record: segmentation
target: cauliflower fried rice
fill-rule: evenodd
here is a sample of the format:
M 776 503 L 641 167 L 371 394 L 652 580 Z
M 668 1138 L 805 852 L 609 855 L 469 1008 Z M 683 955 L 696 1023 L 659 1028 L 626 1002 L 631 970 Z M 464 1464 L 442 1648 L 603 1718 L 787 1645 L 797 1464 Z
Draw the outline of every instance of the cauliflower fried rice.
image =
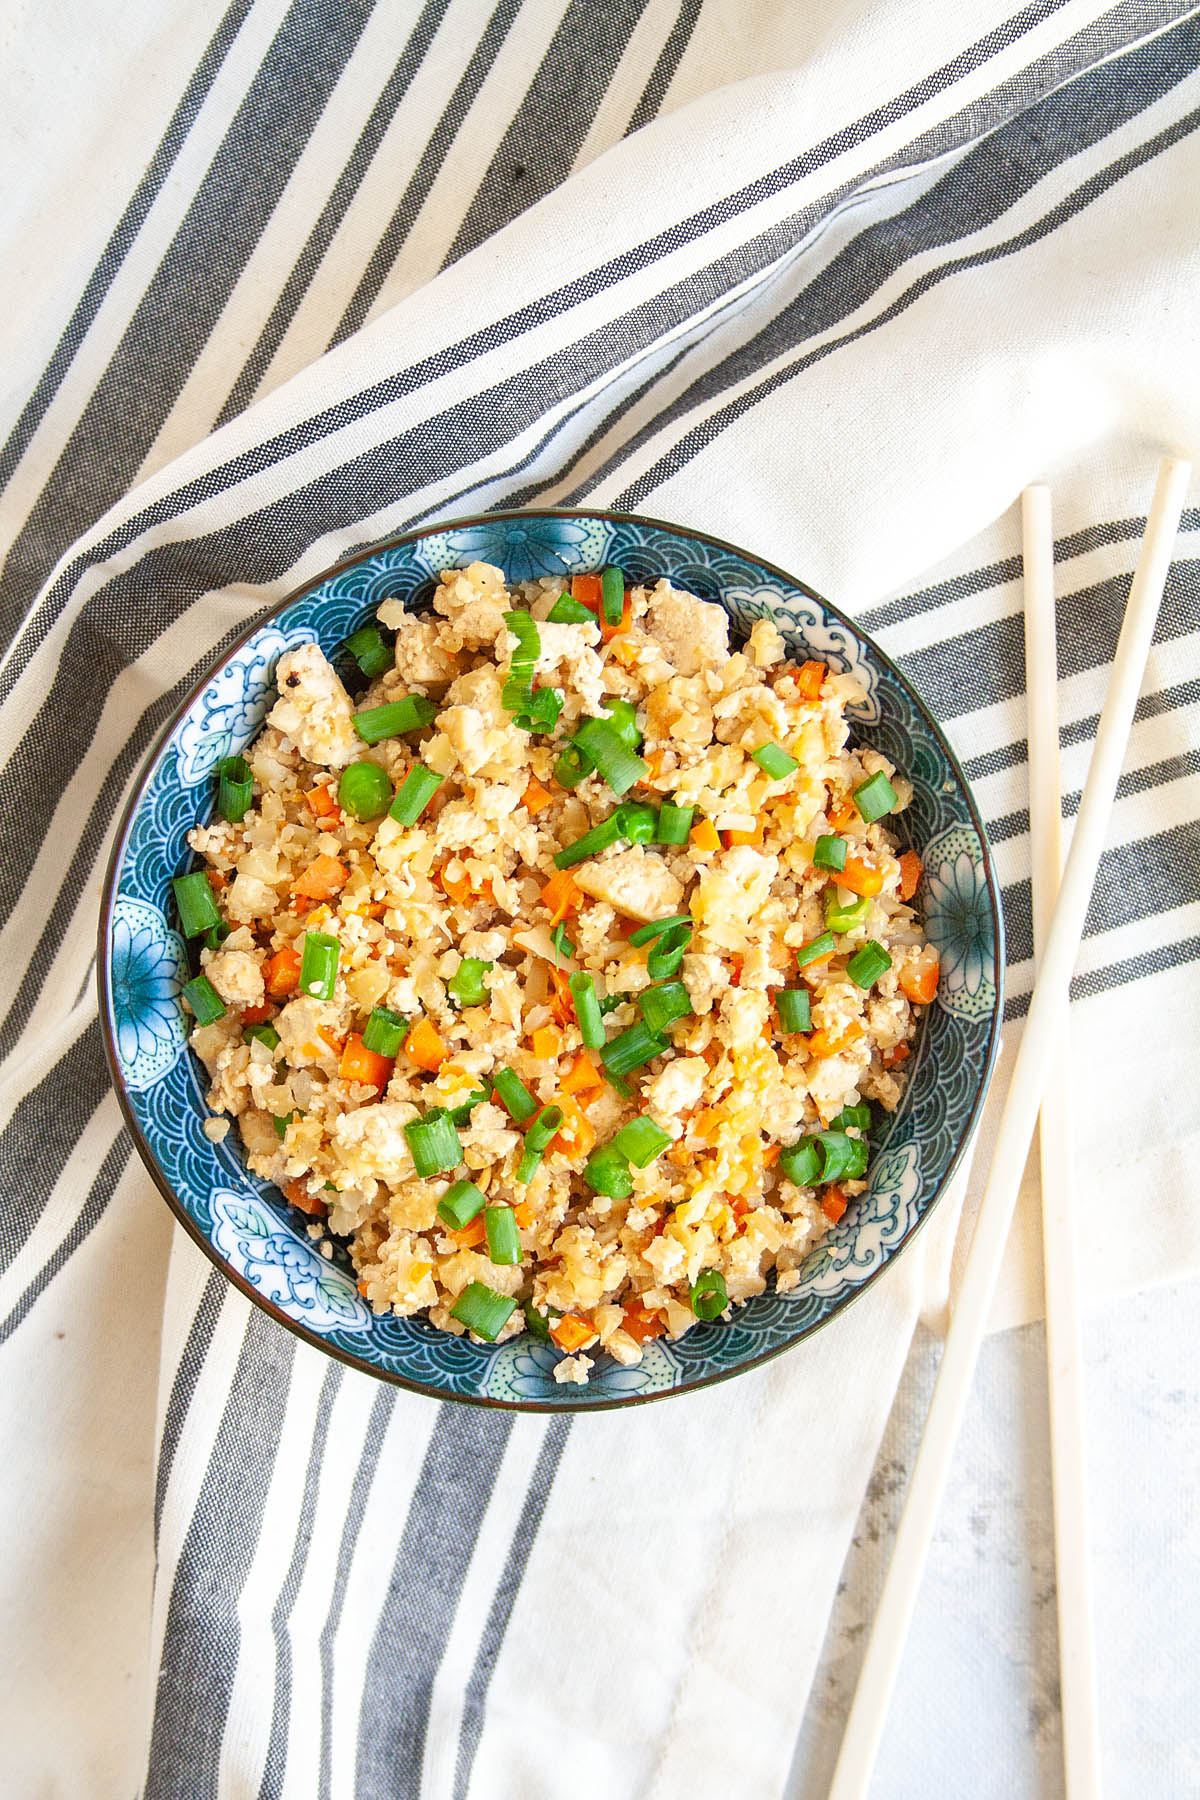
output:
M 630 1365 L 656 1336 L 678 1337 L 775 1284 L 787 1292 L 812 1246 L 865 1187 L 870 1106 L 895 1109 L 918 1016 L 936 994 L 937 962 L 911 906 L 921 867 L 886 828 L 912 790 L 879 752 L 850 744 L 844 710 L 857 685 L 818 662 L 789 663 L 781 634 L 764 618 L 732 653 L 725 610 L 660 582 L 626 591 L 620 571 L 508 588 L 501 570 L 482 563 L 444 573 L 427 617 L 386 600 L 377 615 L 396 647 L 370 626 L 349 640 L 368 682 L 355 697 L 315 643 L 280 658 L 277 701 L 245 758 L 226 759 L 214 821 L 189 835 L 202 867 L 175 883 L 184 930 L 199 942 L 200 975 L 184 991 L 195 1018 L 190 1041 L 209 1073 L 210 1137 L 219 1141 L 235 1120 L 250 1167 L 308 1216 L 311 1235 L 345 1240 L 363 1293 L 377 1313 L 426 1314 L 436 1328 L 498 1342 L 526 1329 L 558 1345 L 557 1379 L 585 1382 L 597 1348 Z

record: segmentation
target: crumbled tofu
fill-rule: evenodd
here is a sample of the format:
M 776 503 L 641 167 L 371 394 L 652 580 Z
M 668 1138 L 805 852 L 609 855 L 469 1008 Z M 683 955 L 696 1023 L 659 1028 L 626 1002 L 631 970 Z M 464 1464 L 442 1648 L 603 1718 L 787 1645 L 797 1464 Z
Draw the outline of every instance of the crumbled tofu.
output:
M 405 1102 L 386 1100 L 338 1116 L 333 1123 L 332 1136 L 355 1180 L 374 1177 L 397 1185 L 416 1174 L 403 1126 L 419 1116 L 417 1107 Z
M 269 714 L 269 722 L 290 739 L 307 761 L 326 768 L 339 768 L 356 759 L 364 746 L 353 727 L 354 708 L 340 679 L 315 642 L 284 653 L 277 667 L 276 679 L 280 697 Z
M 645 1095 L 647 1107 L 653 1120 L 676 1139 L 684 1133 L 684 1116 L 700 1103 L 709 1071 L 707 1061 L 698 1057 L 676 1057 L 646 1084 Z
M 576 885 L 585 892 L 608 903 L 625 916 L 646 922 L 669 915 L 679 909 L 685 891 L 659 854 L 650 854 L 640 845 L 635 845 L 604 860 L 585 863 L 574 871 Z
M 693 675 L 707 667 L 719 667 L 728 655 L 729 619 L 723 608 L 700 600 L 672 588 L 668 581 L 659 582 L 649 598 L 645 628 L 662 646 L 669 661 L 680 674 Z
M 204 972 L 226 1005 L 240 1009 L 261 1004 L 265 997 L 265 984 L 259 960 L 248 952 L 227 949 L 208 956 L 204 963 Z
M 557 1383 L 583 1385 L 587 1382 L 589 1372 L 594 1365 L 593 1359 L 580 1352 L 574 1356 L 564 1357 L 554 1366 L 554 1378 Z

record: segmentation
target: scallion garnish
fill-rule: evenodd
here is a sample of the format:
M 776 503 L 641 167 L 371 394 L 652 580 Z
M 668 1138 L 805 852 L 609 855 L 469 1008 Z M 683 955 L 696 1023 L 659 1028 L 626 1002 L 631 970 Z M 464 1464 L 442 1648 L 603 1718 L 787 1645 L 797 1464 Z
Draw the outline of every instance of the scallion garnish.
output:
M 816 841 L 813 854 L 813 865 L 818 868 L 833 872 L 841 872 L 845 867 L 847 852 L 847 841 L 839 836 L 826 834 L 819 837 Z
M 625 742 L 611 724 L 597 718 L 586 718 L 579 727 L 572 742 L 594 762 L 597 771 L 616 795 L 621 798 L 633 785 L 645 778 L 649 772 L 646 764 Z
M 183 986 L 182 993 L 200 1026 L 208 1025 L 225 1015 L 227 1008 L 209 978 L 201 973 Z
M 284 1141 L 289 1124 L 301 1115 L 294 1109 L 285 1114 L 274 1116 L 272 1120 L 273 1128 L 279 1140 Z
M 438 1217 L 452 1230 L 461 1230 L 471 1223 L 485 1205 L 485 1194 L 473 1183 L 465 1178 L 452 1183 L 437 1205 Z
M 499 1293 L 480 1282 L 472 1281 L 464 1289 L 451 1309 L 451 1316 L 477 1336 L 493 1343 L 516 1308 L 517 1301 Z
M 729 1300 L 725 1279 L 719 1270 L 707 1269 L 702 1271 L 690 1288 L 690 1300 L 692 1309 L 697 1319 L 710 1320 L 718 1318 L 728 1308 Z
M 444 780 L 420 762 L 414 762 L 401 783 L 389 811 L 389 816 L 402 825 L 409 826 L 414 825 Z
M 622 834 L 622 824 L 619 807 L 613 814 L 579 838 L 559 851 L 554 858 L 555 867 L 561 870 L 568 868 L 595 855 L 619 840 Z
M 574 1004 L 583 1044 L 586 1048 L 595 1050 L 603 1047 L 606 1041 L 606 1033 L 594 979 L 591 973 L 579 972 L 568 977 L 568 985 Z
M 882 770 L 878 770 L 852 792 L 854 803 L 862 818 L 869 823 L 874 822 L 892 812 L 898 804 L 898 794 Z
M 231 926 L 225 920 L 219 920 L 217 924 L 203 934 L 206 947 L 214 951 L 218 950 L 231 934 Z
M 644 924 L 630 934 L 628 941 L 633 947 L 640 947 L 651 942 L 662 935 L 680 926 L 686 925 L 691 931 L 692 923 L 690 914 L 680 913 Z
M 506 1066 L 495 1075 L 493 1082 L 495 1092 L 514 1120 L 519 1123 L 533 1116 L 537 1109 L 537 1104 L 522 1080 L 511 1068 Z
M 557 953 L 565 957 L 569 958 L 574 956 L 576 947 L 567 935 L 565 925 L 561 921 L 550 933 L 550 939 Z
M 601 584 L 601 607 L 605 622 L 611 626 L 620 625 L 624 608 L 625 578 L 624 573 L 619 567 L 609 566 L 602 570 L 600 578 Z
M 799 767 L 799 762 L 780 746 L 773 741 L 769 741 L 750 753 L 752 757 L 772 780 L 784 779 Z
M 484 1220 L 489 1259 L 494 1264 L 500 1266 L 521 1264 L 523 1255 L 516 1219 L 512 1207 L 505 1204 L 494 1204 L 487 1207 L 484 1213 Z
M 693 806 L 681 807 L 665 800 L 660 807 L 655 841 L 662 845 L 686 845 L 691 828 L 695 810 Z
M 281 1041 L 279 1034 L 271 1025 L 264 1023 L 245 1028 L 244 1037 L 248 1040 L 255 1040 L 261 1042 L 268 1050 L 273 1052 L 278 1049 Z
M 611 1141 L 611 1147 L 618 1151 L 639 1168 L 646 1167 L 671 1145 L 672 1138 L 649 1117 L 639 1116 L 623 1126 Z
M 662 1034 L 648 1025 L 644 1019 L 630 1026 L 601 1048 L 600 1055 L 608 1074 L 620 1077 L 629 1074 L 669 1048 L 669 1042 Z
M 801 945 L 795 952 L 798 967 L 802 968 L 833 955 L 836 947 L 832 932 L 827 930 L 817 937 Z
M 528 707 L 516 716 L 515 723 L 522 729 L 548 735 L 554 730 L 564 705 L 564 697 L 558 690 L 551 687 L 533 689 Z
M 525 1134 L 524 1146 L 517 1170 L 516 1179 L 523 1184 L 529 1184 L 550 1142 L 562 1126 L 563 1120 L 562 1109 L 556 1105 L 550 1105 L 543 1108 L 531 1122 Z
M 692 925 L 690 921 L 676 925 L 659 936 L 650 948 L 647 959 L 647 971 L 652 981 L 668 979 L 678 972 L 691 937 Z
M 851 980 L 862 989 L 867 990 L 892 966 L 892 957 L 876 940 L 870 939 L 848 960 L 846 971 Z
M 633 1193 L 633 1180 L 628 1159 L 610 1143 L 592 1152 L 587 1159 L 583 1172 L 583 1179 L 593 1191 L 610 1198 L 627 1198 Z
M 457 1168 L 462 1163 L 462 1147 L 453 1123 L 446 1109 L 437 1107 L 429 1110 L 422 1118 L 405 1124 L 403 1128 L 418 1176 L 425 1177 Z
M 654 841 L 658 822 L 658 811 L 650 804 L 627 801 L 618 806 L 614 816 L 619 818 L 620 836 L 631 844 L 646 844 Z
M 693 1009 L 686 987 L 679 981 L 669 981 L 643 991 L 639 997 L 639 1003 L 643 1018 L 652 1031 L 659 1033 L 664 1031 L 673 1023 L 691 1013 Z
M 172 885 L 183 934 L 189 938 L 201 935 L 220 924 L 220 916 L 207 875 L 203 870 L 196 870 L 184 876 L 173 878 Z
M 840 1131 L 828 1130 L 815 1135 L 822 1157 L 820 1176 L 821 1182 L 830 1182 L 842 1179 L 855 1179 L 865 1172 L 870 1152 L 863 1138 L 852 1138 Z
M 547 622 L 556 624 L 569 623 L 581 623 L 596 624 L 595 616 L 588 608 L 568 594 L 563 592 L 555 601 L 547 617 Z
M 450 1116 L 456 1127 L 464 1127 L 469 1125 L 472 1113 L 475 1107 L 488 1099 L 488 1092 L 482 1088 L 471 1092 L 462 1102 L 450 1109 Z
M 364 1048 L 381 1056 L 393 1058 L 397 1056 L 409 1028 L 409 1023 L 400 1015 L 385 1007 L 377 1006 L 372 1011 L 362 1034 Z
M 299 985 L 301 992 L 328 1002 L 333 996 L 339 961 L 339 944 L 337 938 L 327 934 L 307 932 L 304 940 Z
M 349 764 L 341 773 L 338 788 L 338 803 L 342 810 L 360 822 L 368 822 L 382 816 L 392 801 L 392 784 L 386 773 L 378 764 L 365 760 Z
M 605 701 L 606 711 L 605 718 L 620 739 L 632 750 L 639 750 L 643 740 L 643 735 L 637 724 L 637 713 L 635 705 L 631 702 L 622 698 L 616 697 Z
M 373 680 L 387 671 L 394 664 L 394 653 L 382 636 L 378 624 L 368 623 L 351 634 L 343 642 L 342 649 L 353 657 L 364 675 Z
M 517 643 L 511 655 L 509 672 L 502 691 L 502 704 L 507 711 L 519 715 L 528 711 L 532 697 L 532 675 L 542 648 L 537 626 L 528 612 L 515 610 L 504 613 L 504 623 Z
M 569 743 L 556 760 L 553 771 L 554 777 L 563 788 L 574 789 L 592 771 L 593 765 L 590 760 L 574 743 Z
M 786 1033 L 807 1033 L 811 1028 L 811 997 L 807 989 L 781 989 L 777 995 L 777 1006 L 781 1028 Z
M 842 893 L 834 883 L 826 887 L 824 897 L 824 912 L 826 925 L 831 931 L 841 934 L 849 933 L 865 923 L 870 907 L 870 898 L 865 896 L 843 900 Z
M 400 699 L 374 708 L 365 709 L 355 714 L 353 722 L 356 731 L 363 741 L 372 745 L 389 738 L 429 726 L 436 715 L 436 708 L 433 702 L 421 696 L 407 695 Z
M 797 1186 L 812 1186 L 819 1180 L 822 1163 L 821 1148 L 813 1137 L 804 1137 L 795 1144 L 782 1148 L 779 1158 L 779 1166 L 787 1177 Z
M 869 1103 L 862 1102 L 846 1105 L 832 1122 L 832 1129 L 844 1131 L 849 1127 L 865 1130 L 869 1129 L 871 1122 L 871 1111 Z
M 484 976 L 494 966 L 493 962 L 475 957 L 462 958 L 458 968 L 447 983 L 447 991 L 459 1006 L 477 1006 L 485 1004 L 488 996 Z
M 232 823 L 240 822 L 251 804 L 253 795 L 253 775 L 249 765 L 242 756 L 231 756 L 222 760 L 218 766 L 218 810 L 224 819 Z
M 550 1314 L 539 1311 L 530 1301 L 525 1301 L 522 1308 L 526 1326 L 531 1335 L 543 1343 L 550 1343 Z M 593 616 L 588 612 L 589 619 Z

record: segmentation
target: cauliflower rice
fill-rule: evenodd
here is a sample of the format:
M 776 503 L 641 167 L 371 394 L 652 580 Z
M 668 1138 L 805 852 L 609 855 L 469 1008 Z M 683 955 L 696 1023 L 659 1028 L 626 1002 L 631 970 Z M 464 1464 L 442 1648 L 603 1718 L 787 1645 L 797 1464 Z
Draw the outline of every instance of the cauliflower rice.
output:
M 563 585 L 552 579 L 508 589 L 501 570 L 482 563 L 444 573 L 428 617 L 386 600 L 377 617 L 396 632 L 394 662 L 355 698 L 315 643 L 287 651 L 277 666 L 278 699 L 246 757 L 254 788 L 243 813 L 191 831 L 221 922 L 199 938 L 202 981 L 187 990 L 197 1016 L 190 1042 L 208 1070 L 212 1111 L 236 1121 L 250 1167 L 310 1217 L 310 1234 L 343 1239 L 374 1311 L 425 1315 L 439 1329 L 503 1340 L 529 1328 L 561 1349 L 557 1379 L 586 1382 L 597 1346 L 624 1365 L 639 1362 L 647 1339 L 673 1337 L 763 1291 L 771 1271 L 783 1292 L 828 1226 L 864 1187 L 866 1102 L 895 1109 L 917 1017 L 936 989 L 937 961 L 909 904 L 921 871 L 856 792 L 889 793 L 900 811 L 912 790 L 878 751 L 851 745 L 843 710 L 858 688 L 820 663 L 789 664 L 782 637 L 767 619 L 731 654 L 726 613 L 662 581 L 627 592 L 621 624 L 605 620 L 596 578 L 575 578 L 588 622 L 549 622 Z M 621 711 L 645 773 L 619 803 L 625 821 L 665 802 L 693 812 L 682 842 L 664 844 L 635 829 L 561 871 L 554 857 L 612 815 L 619 802 L 598 768 L 568 788 L 554 775 L 565 746 L 587 718 L 615 725 Z M 432 722 L 368 745 L 355 717 L 410 695 L 431 701 Z M 533 683 L 562 697 L 552 730 L 526 730 L 512 706 L 533 655 Z M 660 1027 L 649 1059 L 612 1078 L 612 1043 L 641 1048 L 664 987 L 685 1013 Z M 412 825 L 390 816 L 391 796 L 418 761 L 441 782 Z M 589 975 L 603 1014 L 604 1050 L 585 1048 L 570 977 Z M 418 1174 L 422 1119 L 455 1146 L 434 1174 Z M 492 1082 L 507 1069 L 529 1098 L 516 1117 Z M 775 779 L 752 754 L 770 743 L 794 766 Z M 634 945 L 638 927 L 682 915 L 683 929 Z M 834 1168 L 849 1139 L 851 1178 L 820 1181 L 811 1162 Z M 315 979 L 304 946 L 313 935 L 327 941 L 324 976 Z M 807 1028 L 785 1031 L 779 991 L 808 997 L 783 1003 Z M 537 644 L 505 622 L 513 611 L 533 618 Z M 650 1121 L 602 1154 L 631 1120 Z M 528 1147 L 555 1127 L 540 1160 Z

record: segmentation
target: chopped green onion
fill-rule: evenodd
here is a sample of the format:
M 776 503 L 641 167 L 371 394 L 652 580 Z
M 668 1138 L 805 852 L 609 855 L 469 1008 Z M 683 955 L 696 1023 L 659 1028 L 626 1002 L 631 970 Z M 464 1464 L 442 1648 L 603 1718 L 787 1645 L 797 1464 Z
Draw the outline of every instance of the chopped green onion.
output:
M 504 1067 L 495 1075 L 493 1084 L 495 1091 L 513 1119 L 519 1124 L 530 1117 L 537 1111 L 537 1104 L 521 1079 L 510 1067 Z
M 801 945 L 796 951 L 797 966 L 802 968 L 833 954 L 836 947 L 832 933 L 826 930 L 817 937 Z
M 594 766 L 589 758 L 574 743 L 569 743 L 556 760 L 553 771 L 554 777 L 563 788 L 574 789 L 591 772 Z
M 387 1008 L 378 1005 L 372 1011 L 362 1034 L 364 1048 L 385 1057 L 396 1057 L 409 1029 L 409 1021 Z
M 547 622 L 558 624 L 567 623 L 596 623 L 595 616 L 590 609 L 567 593 L 563 593 L 555 601 L 547 617 Z
M 627 1198 L 633 1193 L 633 1180 L 628 1159 L 610 1143 L 592 1152 L 587 1159 L 583 1172 L 583 1179 L 593 1191 L 607 1197 L 621 1199 Z
M 819 1180 L 823 1160 L 820 1146 L 815 1138 L 807 1136 L 781 1150 L 778 1164 L 788 1178 L 797 1186 L 812 1186 Z
M 620 624 L 624 608 L 625 580 L 624 572 L 619 567 L 611 566 L 601 571 L 601 604 L 603 617 L 606 623 L 612 626 Z
M 333 996 L 339 962 L 339 943 L 335 936 L 315 932 L 306 932 L 304 941 L 299 985 L 301 992 L 328 1002 Z
M 870 897 L 856 897 L 847 901 L 843 900 L 836 884 L 830 883 L 825 890 L 824 901 L 825 923 L 831 931 L 841 934 L 850 932 L 865 924 L 870 906 Z
M 658 822 L 657 810 L 650 804 L 626 801 L 617 807 L 615 816 L 619 818 L 621 836 L 632 844 L 646 844 L 654 841 Z
M 504 613 L 504 622 L 510 633 L 517 641 L 510 660 L 510 671 L 505 681 L 502 693 L 502 704 L 507 711 L 519 715 L 528 711 L 532 698 L 532 678 L 534 669 L 541 652 L 540 636 L 535 622 L 528 612 L 515 610 Z
M 389 817 L 406 827 L 415 824 L 444 779 L 418 761 L 413 764 L 402 781 L 389 811 Z
M 832 1129 L 844 1131 L 850 1126 L 865 1131 L 871 1127 L 871 1109 L 867 1102 L 846 1105 L 832 1122 Z
M 203 935 L 206 947 L 214 951 L 218 950 L 231 934 L 231 927 L 225 920 L 221 920 Z
M 301 1115 L 296 1110 L 292 1110 L 284 1115 L 277 1115 L 273 1117 L 272 1122 L 275 1133 L 281 1142 L 285 1139 L 288 1125 Z
M 549 1311 L 542 1313 L 529 1300 L 522 1304 L 527 1329 L 532 1336 L 544 1343 L 551 1343 Z
M 342 810 L 360 822 L 367 822 L 382 816 L 387 810 L 392 799 L 392 784 L 386 773 L 378 764 L 368 761 L 361 761 L 349 764 L 341 774 L 338 787 L 338 802 Z
M 450 1110 L 450 1116 L 456 1127 L 463 1127 L 468 1125 L 474 1108 L 488 1099 L 488 1092 L 482 1089 L 471 1091 L 466 1099 Z
M 679 926 L 686 925 L 690 930 L 693 924 L 690 915 L 686 913 L 680 913 L 644 924 L 631 934 L 628 939 L 629 944 L 635 947 L 639 947 L 648 943 Z
M 697 1319 L 710 1320 L 718 1318 L 730 1304 L 724 1277 L 719 1270 L 705 1269 L 691 1286 L 690 1295 L 692 1309 Z
M 619 697 L 606 700 L 606 721 L 626 745 L 632 750 L 639 750 L 644 737 L 637 724 L 637 710 L 632 702 Z
M 508 1296 L 500 1294 L 481 1282 L 472 1281 L 464 1289 L 451 1309 L 451 1316 L 473 1333 L 489 1342 L 493 1342 L 516 1309 L 517 1302 Z
M 487 1206 L 484 1215 L 484 1220 L 489 1259 L 495 1265 L 518 1265 L 524 1259 L 517 1225 L 513 1209 L 504 1203 Z
M 601 1014 L 607 1016 L 621 1006 L 630 997 L 623 993 L 618 992 L 608 994 L 601 998 L 599 1002 Z
M 516 1178 L 519 1183 L 526 1184 L 531 1181 L 547 1147 L 563 1124 L 563 1111 L 558 1105 L 550 1105 L 543 1108 L 531 1122 L 526 1132 L 523 1151 L 518 1165 Z
M 560 922 L 550 933 L 550 939 L 557 953 L 569 958 L 574 956 L 576 947 L 569 938 L 566 932 L 565 924 Z
M 669 801 L 661 804 L 655 841 L 662 845 L 684 845 L 688 840 L 695 810 L 693 806 L 680 807 Z
M 618 809 L 612 815 L 557 853 L 554 858 L 556 869 L 565 869 L 585 860 L 618 841 L 622 834 L 622 823 Z
M 647 959 L 647 971 L 652 981 L 667 979 L 674 976 L 679 969 L 691 938 L 692 927 L 689 923 L 677 925 L 660 936 L 650 948 Z
M 852 981 L 866 991 L 892 966 L 892 959 L 887 951 L 876 940 L 870 939 L 847 962 L 846 971 Z
M 828 1130 L 815 1135 L 822 1159 L 819 1179 L 824 1183 L 847 1178 L 853 1179 L 865 1171 L 869 1152 L 866 1142 L 860 1138 L 851 1138 L 842 1131 Z
M 637 1167 L 642 1168 L 647 1166 L 669 1147 L 672 1141 L 671 1136 L 647 1116 L 640 1116 L 625 1124 L 611 1141 L 611 1145 Z
M 598 772 L 619 798 L 649 773 L 647 765 L 624 741 L 612 725 L 598 718 L 587 718 L 580 725 L 572 742 L 592 759 Z
M 242 820 L 252 801 L 253 793 L 253 775 L 249 765 L 242 756 L 231 756 L 222 760 L 218 766 L 218 811 L 227 822 L 236 823 Z
M 353 657 L 364 675 L 372 680 L 388 670 L 394 663 L 394 653 L 384 639 L 377 624 L 368 623 L 351 634 L 343 642 L 342 649 Z
M 777 995 L 777 1007 L 782 1030 L 786 1033 L 807 1033 L 811 1028 L 811 997 L 807 989 L 781 989 Z
M 847 851 L 847 841 L 837 835 L 821 835 L 816 841 L 813 854 L 813 863 L 814 867 L 833 872 L 841 872 L 845 866 Z
M 478 1006 L 486 1003 L 488 996 L 484 975 L 494 966 L 493 962 L 475 957 L 463 958 L 454 974 L 447 983 L 448 992 L 460 1006 Z
M 452 1183 L 437 1204 L 438 1217 L 452 1230 L 461 1230 L 471 1223 L 485 1205 L 485 1196 L 475 1184 L 465 1178 Z
M 564 705 L 564 696 L 556 689 L 549 686 L 533 689 L 528 707 L 517 715 L 515 722 L 520 728 L 547 735 L 554 730 Z
M 208 977 L 202 974 L 197 976 L 184 985 L 182 992 L 200 1027 L 208 1025 L 225 1015 L 227 1008 Z
M 752 757 L 772 780 L 784 779 L 799 767 L 799 762 L 775 742 L 769 741 L 750 753 Z
M 601 1059 L 610 1075 L 624 1076 L 648 1062 L 670 1047 L 667 1039 L 642 1019 L 619 1034 L 600 1050 Z
M 679 981 L 670 981 L 658 986 L 654 986 L 644 991 L 639 997 L 639 1004 L 645 1021 L 652 1031 L 661 1032 L 675 1022 L 691 1013 L 693 1009 L 686 987 Z
M 568 985 L 574 1004 L 583 1044 L 588 1049 L 601 1049 L 606 1043 L 606 1034 L 594 977 L 589 973 L 579 972 L 568 977 Z
M 874 822 L 892 812 L 898 804 L 898 795 L 886 775 L 880 769 L 853 791 L 852 796 L 854 803 L 862 818 L 869 823 Z
M 452 1120 L 444 1107 L 432 1108 L 420 1119 L 405 1124 L 403 1129 L 411 1151 L 418 1176 L 425 1177 L 456 1168 L 462 1163 L 462 1147 Z
M 172 885 L 183 934 L 189 938 L 201 935 L 219 924 L 220 916 L 207 875 L 203 870 L 196 870 L 184 876 L 173 878 Z
M 355 713 L 354 728 L 364 742 L 373 745 L 383 740 L 423 728 L 432 723 L 436 715 L 436 707 L 432 701 L 418 695 L 406 695 L 399 700 Z
M 249 1040 L 256 1040 L 260 1042 L 272 1052 L 278 1049 L 281 1041 L 279 1034 L 271 1025 L 265 1023 L 245 1028 L 244 1037 Z

